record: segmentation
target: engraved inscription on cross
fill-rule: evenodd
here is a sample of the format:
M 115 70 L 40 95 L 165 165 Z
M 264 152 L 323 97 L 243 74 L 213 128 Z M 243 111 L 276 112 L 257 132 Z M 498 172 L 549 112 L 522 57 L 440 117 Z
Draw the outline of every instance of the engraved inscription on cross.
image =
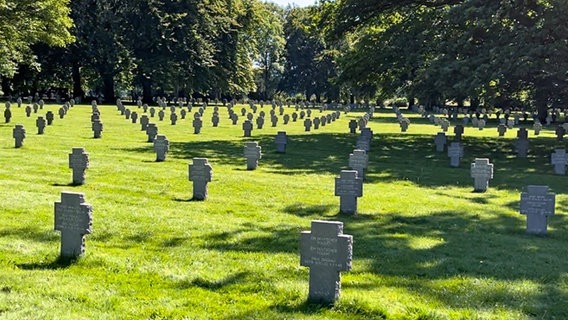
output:
M 364 172 L 368 165 L 368 157 L 367 153 L 363 150 L 357 149 L 355 149 L 352 154 L 349 155 L 349 168 L 350 168 L 357 171 L 358 175 L 361 179 L 364 179 Z
M 85 171 L 89 166 L 89 154 L 85 152 L 85 149 L 80 147 L 74 147 L 69 155 L 69 168 L 71 168 L 73 173 L 73 185 L 81 185 L 85 183 Z
M 335 178 L 335 196 L 340 196 L 340 213 L 353 214 L 357 214 L 357 198 L 363 196 L 363 180 L 357 176 L 357 170 L 342 170 L 339 177 Z
M 332 304 L 340 297 L 341 281 L 341 271 L 346 271 L 351 270 L 352 258 L 352 248 L 353 240 L 352 236 L 343 234 L 343 223 L 336 221 L 325 221 L 315 220 L 311 222 L 311 231 L 304 231 L 301 233 L 300 246 L 300 266 L 310 267 L 309 282 L 309 290 L 308 301 L 315 303 Z
M 212 167 L 208 162 L 208 158 L 193 158 L 193 164 L 189 164 L 189 180 L 193 182 L 193 200 L 206 200 L 208 193 L 207 183 L 212 181 L 213 173 Z
M 555 174 L 560 175 L 565 175 L 566 173 L 566 165 L 568 165 L 568 158 L 565 149 L 556 149 L 554 153 L 551 154 L 551 163 L 554 167 Z
M 85 250 L 85 242 L 84 235 L 92 233 L 92 208 L 90 204 L 86 203 L 84 194 L 71 192 L 62 192 L 61 197 L 61 202 L 55 202 L 54 211 L 55 218 L 54 229 L 61 232 L 61 249 L 60 253 L 61 257 L 71 258 L 78 257 L 84 254 Z
M 474 190 L 483 192 L 487 191 L 489 180 L 493 178 L 493 164 L 491 164 L 487 158 L 476 158 L 474 162 L 471 165 L 471 176 L 474 180 Z
M 252 141 L 248 141 L 250 142 L 246 142 L 244 150 L 244 155 L 247 160 L 247 170 L 254 170 L 257 168 L 258 164 L 258 160 L 262 158 L 261 148 L 258 144 L 258 142 Z
M 548 186 L 529 185 L 526 192 L 521 192 L 520 207 L 520 213 L 527 216 L 526 228 L 526 232 L 532 234 L 547 234 L 547 226 L 548 216 L 554 215 L 555 209 L 555 193 L 548 193 Z
M 450 159 L 450 166 L 455 167 L 459 167 L 460 160 L 463 156 L 464 153 L 463 148 L 459 142 L 452 142 L 448 148 L 448 153 L 447 151 L 448 156 Z

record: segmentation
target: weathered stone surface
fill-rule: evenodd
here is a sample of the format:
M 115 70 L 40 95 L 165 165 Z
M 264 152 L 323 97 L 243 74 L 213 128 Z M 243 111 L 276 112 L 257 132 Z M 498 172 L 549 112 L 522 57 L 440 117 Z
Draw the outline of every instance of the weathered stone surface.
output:
M 61 202 L 55 202 L 54 209 L 54 229 L 61 232 L 61 241 L 60 256 L 64 258 L 75 258 L 84 255 L 85 251 L 85 242 L 84 235 L 92 233 L 92 206 L 85 202 L 85 197 L 83 193 L 65 192 L 61 192 Z
M 526 228 L 526 232 L 530 234 L 537 234 L 542 235 L 547 233 L 548 216 L 554 215 L 555 211 L 555 193 L 548 193 L 548 186 L 529 185 L 526 192 L 521 192 L 520 205 L 520 213 L 527 216 Z
M 72 152 L 68 155 L 69 161 L 69 166 L 72 170 L 72 183 L 75 185 L 81 185 L 85 183 L 86 179 L 85 175 L 85 171 L 89 168 L 89 155 L 84 148 L 80 147 L 73 147 Z
M 208 162 L 208 158 L 193 158 L 193 164 L 189 164 L 189 180 L 193 182 L 193 200 L 205 200 L 208 196 L 208 182 L 212 182 L 213 172 L 212 167 Z
M 340 196 L 340 213 L 351 214 L 357 214 L 357 198 L 363 196 L 363 179 L 357 176 L 357 170 L 342 170 L 339 177 L 335 177 L 335 196 Z

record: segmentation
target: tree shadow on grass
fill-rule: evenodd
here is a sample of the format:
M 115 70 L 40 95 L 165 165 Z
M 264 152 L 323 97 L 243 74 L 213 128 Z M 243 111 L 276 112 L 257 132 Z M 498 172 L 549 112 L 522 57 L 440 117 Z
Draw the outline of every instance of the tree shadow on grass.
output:
M 301 203 L 295 203 L 290 205 L 289 205 L 284 208 L 284 212 L 290 214 L 302 217 L 313 216 L 313 215 L 322 216 L 327 213 L 336 206 L 330 205 L 316 205 L 308 206 Z
M 559 290 L 555 287 L 562 283 L 568 263 L 564 257 L 568 255 L 568 236 L 565 231 L 568 227 L 568 218 L 563 216 L 555 217 L 554 226 L 547 237 L 537 237 L 525 234 L 524 217 L 493 212 L 488 218 L 463 211 L 442 211 L 431 214 L 410 216 L 401 214 L 352 216 L 337 216 L 335 220 L 344 221 L 344 233 L 354 236 L 353 248 L 354 266 L 358 259 L 367 263 L 361 272 L 379 275 L 383 278 L 383 286 L 402 287 L 410 292 L 418 292 L 453 308 L 465 307 L 476 309 L 493 308 L 496 303 L 512 310 L 519 309 L 519 304 L 529 298 L 537 306 L 554 305 L 548 315 L 562 318 L 567 310 L 558 306 L 568 299 L 566 288 Z M 244 225 L 235 231 L 208 234 L 204 242 L 207 249 L 241 252 L 292 253 L 299 254 L 299 239 L 301 230 L 295 226 L 260 227 Z M 474 296 L 470 296 L 468 279 L 491 279 L 513 283 L 503 286 L 487 287 L 481 296 L 477 288 Z M 536 283 L 540 289 L 512 298 L 508 287 L 519 281 L 530 281 Z M 450 280 L 455 281 L 465 281 L 463 290 L 452 289 L 452 295 L 431 285 L 434 280 Z M 358 283 L 348 282 L 344 286 L 371 290 L 377 283 Z M 302 313 L 305 307 L 299 306 L 288 311 Z M 542 314 L 544 307 L 535 307 L 535 314 Z M 285 312 L 286 306 L 276 305 L 275 309 Z M 467 295 L 467 303 L 459 297 Z
M 194 287 L 198 287 L 204 289 L 214 291 L 219 290 L 231 285 L 250 281 L 250 272 L 238 272 L 222 279 L 216 280 L 209 280 L 201 278 L 196 278 L 190 281 L 185 280 L 180 282 L 176 285 L 181 289 L 189 289 Z

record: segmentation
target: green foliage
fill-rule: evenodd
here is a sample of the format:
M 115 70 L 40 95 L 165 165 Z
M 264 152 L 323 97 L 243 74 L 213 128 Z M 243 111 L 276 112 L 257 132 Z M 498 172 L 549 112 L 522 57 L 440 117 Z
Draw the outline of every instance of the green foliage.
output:
M 45 43 L 51 46 L 62 47 L 72 42 L 73 38 L 69 32 L 72 22 L 69 16 L 68 0 L 1 0 L 0 5 L 0 47 L 0 76 L 12 77 L 16 71 L 18 64 L 25 62 L 32 65 L 33 58 L 30 46 L 37 43 Z

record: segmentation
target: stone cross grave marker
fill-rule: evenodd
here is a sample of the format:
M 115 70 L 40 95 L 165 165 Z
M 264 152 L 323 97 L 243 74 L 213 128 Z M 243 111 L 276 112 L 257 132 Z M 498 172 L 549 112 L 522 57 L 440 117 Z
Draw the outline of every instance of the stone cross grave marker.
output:
M 312 120 L 310 118 L 306 118 L 304 121 L 304 123 L 305 131 L 307 132 L 311 131 L 312 124 Z
M 140 118 L 141 131 L 146 131 L 149 123 L 149 119 L 147 115 L 142 115 Z
M 363 150 L 357 149 L 355 149 L 352 154 L 349 155 L 349 168 L 357 171 L 358 175 L 361 179 L 364 179 L 365 171 L 367 169 L 368 165 L 368 157 L 367 153 Z
M 264 116 L 260 115 L 256 118 L 257 129 L 262 129 L 264 125 Z
M 244 151 L 244 155 L 247 160 L 247 170 L 254 170 L 257 168 L 258 164 L 258 160 L 262 158 L 261 148 L 256 141 L 247 141 L 245 145 Z
M 507 126 L 506 126 L 503 124 L 499 124 L 497 128 L 498 133 L 500 137 L 504 136 L 507 130 Z
M 178 118 L 177 114 L 174 112 L 175 113 L 171 113 L 170 116 L 171 125 L 176 125 Z
M 339 177 L 335 177 L 335 196 L 340 196 L 340 213 L 351 214 L 357 214 L 357 198 L 363 196 L 363 182 L 362 178 L 358 177 L 356 170 L 342 170 Z
M 568 156 L 565 149 L 556 149 L 554 153 L 551 154 L 551 163 L 554 167 L 554 170 L 555 174 L 560 175 L 565 175 L 566 173 L 566 167 L 568 164 Z
M 130 115 L 131 121 L 132 124 L 136 124 L 138 119 L 138 113 L 136 111 L 132 111 L 134 112 L 131 112 L 131 117 Z
M 462 140 L 462 136 L 464 132 L 464 126 L 459 124 L 455 126 L 453 132 L 454 130 L 454 140 L 456 141 L 460 141 Z
M 170 147 L 169 141 L 165 135 L 157 135 L 153 142 L 153 146 L 154 150 L 156 153 L 156 162 L 161 162 L 166 160 L 166 157 L 169 150 L 169 145 Z
M 537 234 L 542 235 L 547 233 L 547 228 L 548 216 L 554 215 L 555 211 L 555 193 L 548 193 L 548 186 L 534 185 L 529 185 L 526 192 L 521 192 L 520 207 L 520 213 L 527 216 L 526 227 L 526 232 L 530 234 Z
M 125 107 L 123 112 L 126 120 L 130 120 L 131 115 L 132 113 L 130 109 L 125 109 Z
M 61 120 L 62 119 L 63 119 L 66 114 L 67 111 L 66 110 L 64 107 L 60 107 L 58 110 L 58 114 Z
M 60 256 L 64 258 L 76 258 L 85 254 L 85 242 L 84 235 L 92 233 L 92 206 L 85 202 L 85 197 L 83 193 L 67 192 L 61 192 L 61 202 L 55 202 L 54 209 L 54 229 L 61 232 L 61 241 Z
M 564 136 L 566 132 L 566 131 L 563 126 L 557 126 L 556 130 L 555 131 L 556 136 L 558 141 L 562 141 Z
M 313 220 L 311 223 L 311 231 L 302 231 L 300 239 L 300 266 L 310 267 L 309 278 L 309 289 L 308 300 L 313 303 L 328 304 L 332 304 L 340 297 L 341 281 L 341 271 L 351 271 L 353 240 L 352 236 L 343 234 L 343 223 L 338 221 L 329 221 Z
M 187 111 L 186 110 L 182 108 L 180 111 L 180 113 L 181 119 L 185 119 L 187 114 Z
M 276 152 L 279 153 L 285 153 L 286 151 L 287 140 L 287 136 L 285 131 L 278 131 L 278 132 L 275 138 Z
M 147 125 L 146 132 L 148 139 L 147 141 L 149 142 L 153 142 L 155 138 L 158 133 L 158 128 L 154 123 L 150 123 Z
M 163 121 L 165 114 L 164 110 L 162 108 L 160 111 L 159 109 L 158 115 L 159 121 Z
M 480 119 L 478 122 L 478 126 L 477 126 L 480 131 L 484 129 L 486 124 L 486 121 L 484 119 Z
M 149 111 L 150 115 L 150 117 L 154 117 L 155 115 L 155 109 L 154 107 L 150 107 Z
M 360 134 L 357 139 L 356 142 L 356 149 L 364 150 L 365 152 L 369 152 L 370 150 L 370 139 L 366 136 L 362 134 Z
M 232 125 L 236 125 L 238 122 L 239 117 L 238 116 L 236 113 L 233 113 L 231 116 Z
M 84 148 L 80 147 L 73 147 L 72 152 L 68 155 L 69 161 L 69 166 L 72 170 L 72 181 L 73 185 L 80 185 L 84 184 L 86 179 L 85 174 L 86 169 L 89 168 L 89 155 Z
M 283 117 L 283 124 L 286 125 L 288 124 L 290 120 L 290 116 L 289 114 L 285 114 Z
M 251 137 L 251 133 L 253 129 L 253 125 L 251 121 L 247 119 L 247 120 L 244 121 L 242 125 L 242 128 L 244 132 L 244 137 Z
M 321 123 L 321 121 L 319 117 L 316 117 L 312 120 L 314 129 L 315 130 L 319 129 L 319 127 Z
M 46 114 L 45 119 L 46 117 L 47 125 L 52 125 L 54 119 L 54 115 L 52 111 L 47 111 Z
M 22 147 L 24 139 L 25 139 L 26 135 L 25 136 L 26 132 L 24 126 L 21 124 L 17 124 L 13 130 L 13 137 L 15 140 L 15 148 L 19 148 Z
M 298 117 L 298 114 L 295 112 L 293 112 L 292 115 L 292 122 L 296 122 Z
M 12 115 L 12 113 L 8 104 L 10 103 L 8 101 L 5 109 L 4 112 L 5 123 L 9 123 L 11 119 Z
M 27 105 L 29 106 L 26 106 L 25 111 L 27 117 L 30 117 L 32 111 L 31 106 Z
M 474 162 L 471 165 L 471 176 L 474 180 L 474 190 L 480 192 L 485 192 L 488 187 L 489 180 L 493 178 L 493 164 L 491 164 L 487 158 L 475 158 Z
M 193 182 L 193 196 L 192 200 L 205 200 L 208 195 L 208 189 L 207 184 L 212 181 L 213 171 L 211 166 L 208 162 L 208 158 L 193 158 L 193 164 L 189 164 L 189 180 Z
M 271 121 L 272 127 L 276 127 L 279 119 L 278 116 L 274 115 L 271 116 Z
M 517 152 L 517 156 L 520 158 L 526 158 L 528 153 L 529 144 L 528 135 L 528 131 L 524 128 L 520 128 L 517 133 L 517 140 L 515 141 L 515 145 Z
M 534 133 L 535 135 L 539 135 L 541 130 L 542 130 L 542 124 L 538 121 L 534 123 L 533 126 Z
M 100 138 L 101 138 L 101 134 L 103 130 L 103 123 L 98 119 L 96 119 L 96 120 L 92 122 L 92 129 L 94 136 L 95 139 Z
M 444 132 L 438 132 L 436 136 L 434 138 L 434 142 L 436 147 L 436 151 L 439 152 L 443 152 L 445 148 L 447 142 L 447 138 Z
M 36 121 L 36 126 L 38 130 L 38 134 L 44 134 L 44 130 L 46 126 L 46 121 L 43 116 L 39 116 Z
M 212 126 L 214 127 L 218 127 L 219 121 L 219 116 L 218 112 L 214 112 L 212 116 L 211 122 L 212 120 Z
M 193 122 L 194 134 L 199 134 L 201 130 L 203 123 L 201 117 L 202 116 L 198 113 L 195 113 Z
M 450 166 L 453 167 L 459 167 L 459 165 L 460 161 L 463 156 L 463 146 L 458 142 L 452 142 L 448 148 L 448 156 L 450 159 Z

